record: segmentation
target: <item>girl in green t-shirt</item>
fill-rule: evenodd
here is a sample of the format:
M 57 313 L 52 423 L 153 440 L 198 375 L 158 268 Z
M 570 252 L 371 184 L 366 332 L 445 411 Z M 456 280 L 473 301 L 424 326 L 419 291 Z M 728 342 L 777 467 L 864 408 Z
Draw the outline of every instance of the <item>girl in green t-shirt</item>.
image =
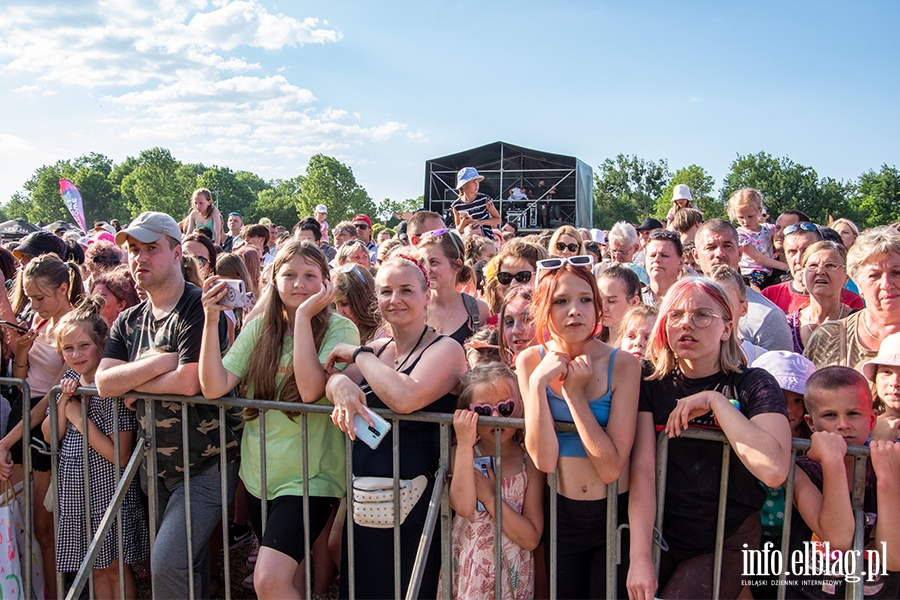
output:
M 359 334 L 353 323 L 331 310 L 335 295 L 323 252 L 309 242 L 292 240 L 281 246 L 273 264 L 272 288 L 262 296 L 262 314 L 247 324 L 224 359 L 219 355 L 218 320 L 227 288 L 216 276 L 205 281 L 202 300 L 205 320 L 199 370 L 202 391 L 207 398 L 219 398 L 239 386 L 240 395 L 248 398 L 309 403 L 324 402 L 326 375 L 323 365 L 336 343 L 359 344 Z M 246 422 L 242 438 L 241 477 L 245 484 L 251 523 L 260 537 L 261 546 L 254 574 L 254 587 L 259 598 L 299 597 L 300 593 L 300 564 L 304 558 L 302 427 L 296 411 L 266 411 L 266 489 L 262 489 L 261 473 L 259 410 L 247 408 L 243 414 Z M 328 415 L 312 414 L 307 418 L 310 540 L 316 540 L 345 490 L 345 452 L 341 432 L 330 425 Z M 261 517 L 263 498 L 267 504 L 267 520 L 263 525 Z

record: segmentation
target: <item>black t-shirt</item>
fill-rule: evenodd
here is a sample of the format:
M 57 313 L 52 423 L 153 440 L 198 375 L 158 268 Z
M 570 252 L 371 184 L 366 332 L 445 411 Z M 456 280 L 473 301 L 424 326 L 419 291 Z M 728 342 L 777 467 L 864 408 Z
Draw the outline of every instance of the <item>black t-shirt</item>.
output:
M 865 517 L 863 541 L 864 545 L 863 557 L 856 557 L 857 573 L 862 570 L 866 573 L 876 573 L 870 577 L 863 577 L 864 598 L 900 598 L 900 573 L 890 571 L 886 576 L 877 574 L 884 571 L 873 568 L 865 559 L 865 550 L 880 550 L 875 544 L 875 526 L 877 519 L 876 476 L 868 461 L 863 502 Z M 790 586 L 793 591 L 802 596 L 812 598 L 843 598 L 845 594 L 845 578 L 822 575 L 800 576 L 794 575 L 787 578 L 798 584 Z M 813 572 L 813 562 L 817 553 L 811 551 L 810 543 L 817 545 L 823 543 L 814 534 L 795 507 L 792 517 L 790 545 L 791 555 L 798 551 L 804 556 L 804 561 L 810 560 L 803 568 Z M 806 456 L 799 456 L 796 460 L 796 466 L 804 471 L 816 487 L 821 491 L 823 484 L 822 464 Z M 837 554 L 844 554 L 832 549 L 831 561 L 832 565 L 838 558 Z
M 149 299 L 122 312 L 112 326 L 103 357 L 129 362 L 137 360 L 147 352 L 178 352 L 180 365 L 199 362 L 203 327 L 205 319 L 201 302 L 201 289 L 185 281 L 185 290 L 174 309 L 161 319 L 154 318 Z M 183 471 L 181 404 L 157 403 L 154 433 L 157 443 L 158 471 L 160 478 L 180 478 Z M 198 404 L 188 407 L 189 446 L 188 453 L 191 468 L 203 470 L 219 459 L 218 407 Z M 236 459 L 238 443 L 235 431 L 240 422 L 232 412 L 225 412 L 230 424 L 226 429 L 226 444 L 230 460 Z M 222 351 L 226 351 L 228 342 L 226 317 L 222 314 L 219 323 L 219 337 Z M 142 403 L 137 403 L 137 415 L 140 434 L 145 433 L 148 424 Z
M 669 440 L 663 536 L 670 545 L 687 552 L 709 551 L 714 547 L 722 460 L 722 444 L 718 442 L 677 437 Z M 788 418 L 783 394 L 775 379 L 763 369 L 745 369 L 738 373 L 726 374 L 720 373 L 700 379 L 689 379 L 678 370 L 659 380 L 643 380 L 640 389 L 639 411 L 652 413 L 655 425 L 665 425 L 678 399 L 706 390 L 718 391 L 727 398 L 739 401 L 742 414 L 749 419 L 762 413 L 778 413 Z M 766 497 L 765 490 L 732 451 L 730 463 L 725 525 L 725 537 L 732 535 L 747 517 L 761 509 Z M 648 363 L 644 362 L 645 377 L 651 370 Z M 697 418 L 706 421 L 711 421 L 710 415 Z

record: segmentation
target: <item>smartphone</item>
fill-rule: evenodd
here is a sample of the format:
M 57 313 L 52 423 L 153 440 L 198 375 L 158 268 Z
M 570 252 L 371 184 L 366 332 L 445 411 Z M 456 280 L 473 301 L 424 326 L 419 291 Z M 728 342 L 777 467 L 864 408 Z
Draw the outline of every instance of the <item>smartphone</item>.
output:
M 21 332 L 26 333 L 30 330 L 28 328 L 18 324 L 3 320 L 0 320 L 0 325 L 10 327 L 15 329 Z
M 492 471 L 493 467 L 493 457 L 489 456 L 487 457 L 475 457 L 473 461 L 475 468 L 481 471 L 486 478 L 488 477 L 488 466 Z M 476 509 L 479 511 L 485 511 L 486 509 L 481 501 L 477 501 Z
M 370 425 L 358 414 L 354 415 L 354 433 L 357 438 L 374 450 L 379 445 L 391 428 L 391 424 L 379 415 L 364 405 L 364 408 L 372 418 L 375 423 L 374 427 Z

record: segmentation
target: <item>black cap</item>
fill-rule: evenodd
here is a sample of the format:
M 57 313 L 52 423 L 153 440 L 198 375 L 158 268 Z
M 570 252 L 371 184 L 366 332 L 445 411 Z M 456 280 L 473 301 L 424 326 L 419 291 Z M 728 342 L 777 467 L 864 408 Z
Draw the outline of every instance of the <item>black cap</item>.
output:
M 409 223 L 405 220 L 399 222 L 396 228 L 396 232 L 398 237 L 404 244 L 409 242 L 407 230 L 408 224 Z
M 636 231 L 650 231 L 663 228 L 663 224 L 659 220 L 651 218 L 645 218 L 640 226 L 636 227 Z
M 41 230 L 32 233 L 23 238 L 18 246 L 14 251 L 15 257 L 21 259 L 22 254 L 30 255 L 35 257 L 50 253 L 56 253 L 61 260 L 66 255 L 67 247 L 65 242 L 59 237 L 53 233 L 45 230 Z

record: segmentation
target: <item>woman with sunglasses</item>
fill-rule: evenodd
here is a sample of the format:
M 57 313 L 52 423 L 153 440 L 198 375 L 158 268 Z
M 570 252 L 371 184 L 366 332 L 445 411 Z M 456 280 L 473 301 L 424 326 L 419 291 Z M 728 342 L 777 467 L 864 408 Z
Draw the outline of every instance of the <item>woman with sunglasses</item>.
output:
M 561 598 L 606 598 L 606 502 L 607 484 L 619 480 L 619 522 L 627 522 L 628 464 L 634 434 L 637 411 L 640 369 L 637 359 L 627 353 L 618 351 L 596 338 L 601 328 L 601 299 L 591 270 L 593 258 L 583 255 L 567 258 L 552 258 L 538 262 L 538 279 L 534 292 L 534 314 L 539 345 L 524 349 L 516 360 L 517 374 L 525 405 L 525 438 L 527 451 L 541 471 L 548 473 L 558 470 L 557 527 L 557 596 Z M 577 432 L 555 432 L 554 421 L 575 423 Z M 550 488 L 545 493 L 545 521 L 550 523 Z M 552 540 L 545 537 L 544 555 L 549 564 Z M 619 597 L 625 593 L 623 584 L 619 591 Z M 619 580 L 624 583 L 624 566 Z
M 383 319 L 390 325 L 394 337 L 374 341 L 370 346 L 336 345 L 325 366 L 329 371 L 335 363 L 350 363 L 343 372 L 330 375 L 325 393 L 334 405 L 332 421 L 354 440 L 354 419 L 357 415 L 374 427 L 375 423 L 363 407 L 389 409 L 402 414 L 411 414 L 419 411 L 452 413 L 456 405 L 455 391 L 467 367 L 463 347 L 426 325 L 426 310 L 431 298 L 427 271 L 417 259 L 398 252 L 379 268 L 376 278 L 376 296 Z M 420 476 L 427 480 L 421 496 L 400 526 L 400 547 L 395 550 L 393 528 L 383 529 L 355 523 L 349 514 L 345 524 L 345 542 L 347 527 L 353 527 L 355 556 L 342 552 L 341 598 L 349 597 L 349 560 L 355 565 L 354 587 L 357 598 L 387 598 L 395 596 L 393 568 L 396 555 L 401 565 L 401 596 L 405 595 L 423 528 L 434 483 L 434 473 L 440 458 L 439 427 L 436 423 L 401 421 L 399 427 L 399 479 L 420 481 Z M 353 447 L 352 464 L 354 477 L 393 477 L 392 430 L 387 432 L 375 450 L 357 440 Z M 440 535 L 434 535 L 429 551 L 420 588 L 424 597 L 435 595 L 440 567 Z
M 216 274 L 216 258 L 217 254 L 215 245 L 210 238 L 197 232 L 194 232 L 185 237 L 182 242 L 183 255 L 191 256 L 197 261 L 201 278 L 203 281 Z
M 629 595 L 633 599 L 670 598 L 709 598 L 712 594 L 713 568 L 723 446 L 719 442 L 678 437 L 684 430 L 696 427 L 718 429 L 729 439 L 731 455 L 725 519 L 720 598 L 736 598 L 741 591 L 742 550 L 759 548 L 761 530 L 759 512 L 767 498 L 760 481 L 773 488 L 782 484 L 788 473 L 791 453 L 791 433 L 784 397 L 775 379 L 762 369 L 748 369 L 735 330 L 736 319 L 729 296 L 718 284 L 703 278 L 690 277 L 679 280 L 667 293 L 646 350 L 645 379 L 641 384 L 639 410 L 631 466 L 631 496 L 629 500 L 630 564 L 627 580 Z M 669 436 L 662 535 L 669 548 L 663 551 L 658 581 L 652 557 L 656 508 L 657 431 L 664 430 Z
M 445 334 L 462 345 L 482 324 L 486 323 L 490 315 L 487 305 L 482 301 L 457 290 L 462 281 L 473 278 L 472 268 L 463 263 L 464 252 L 463 241 L 453 232 L 445 228 L 422 234 L 417 248 L 419 258 L 427 270 L 431 283 L 431 299 L 427 312 L 427 323 L 439 333 Z
M 549 241 L 548 249 L 551 255 L 566 258 L 572 256 L 585 254 L 584 241 L 576 228 L 569 225 L 564 225 L 555 230 Z
M 670 287 L 683 275 L 683 249 L 679 234 L 672 231 L 658 231 L 650 234 L 645 250 L 645 266 L 651 282 L 642 291 L 642 302 L 650 307 L 660 305 Z
M 504 299 L 509 291 L 517 287 L 524 287 L 530 289 L 534 287 L 533 277 L 536 271 L 537 262 L 549 257 L 546 249 L 542 246 L 528 242 L 520 238 L 516 238 L 504 244 L 499 253 L 489 262 L 485 272 L 485 299 L 492 314 L 497 314 Z
M 846 249 L 842 244 L 830 241 L 820 241 L 811 245 L 804 251 L 800 261 L 804 286 L 809 296 L 809 302 L 786 317 L 792 332 L 794 352 L 802 353 L 813 332 L 826 321 L 836 321 L 850 315 L 854 310 L 841 301 L 842 288 L 848 279 L 846 271 Z

